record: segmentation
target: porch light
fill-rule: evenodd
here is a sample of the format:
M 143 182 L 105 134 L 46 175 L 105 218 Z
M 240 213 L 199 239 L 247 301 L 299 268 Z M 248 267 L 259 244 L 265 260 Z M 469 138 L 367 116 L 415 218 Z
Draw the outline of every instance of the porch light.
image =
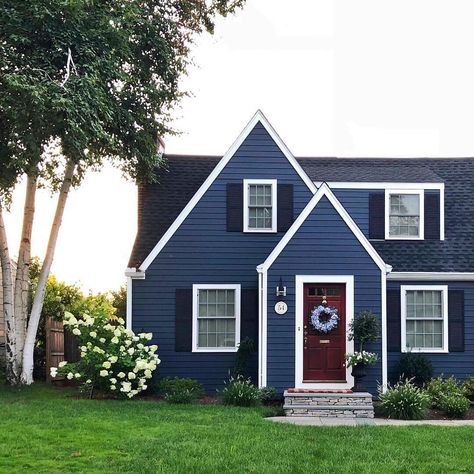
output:
M 281 297 L 286 297 L 286 286 L 283 286 L 282 278 L 280 277 L 279 283 L 277 287 L 276 288 L 276 296 Z

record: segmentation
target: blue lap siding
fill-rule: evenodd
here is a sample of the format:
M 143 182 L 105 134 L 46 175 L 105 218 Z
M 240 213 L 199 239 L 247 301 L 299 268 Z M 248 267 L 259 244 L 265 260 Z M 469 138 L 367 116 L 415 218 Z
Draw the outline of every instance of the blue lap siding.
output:
M 447 285 L 449 290 L 464 290 L 464 333 L 465 351 L 440 354 L 432 353 L 422 353 L 432 362 L 436 376 L 443 374 L 447 376 L 452 375 L 461 380 L 469 376 L 474 376 L 474 282 L 436 281 L 389 281 L 387 285 L 387 289 L 393 289 L 400 290 L 400 285 Z M 396 365 L 400 356 L 400 352 L 388 352 L 388 372 L 389 378 L 392 382 L 396 381 Z
M 381 318 L 381 271 L 325 196 L 324 196 L 275 261 L 268 271 L 268 304 L 267 325 L 268 329 L 267 366 L 267 385 L 275 387 L 279 392 L 295 385 L 295 275 L 354 275 L 354 314 L 368 308 Z M 382 382 L 381 361 L 381 340 L 366 348 L 379 354 L 379 362 L 370 369 L 367 378 L 367 386 L 372 394 L 376 394 L 378 382 Z M 274 305 L 277 300 L 274 291 L 281 277 L 287 289 L 288 312 L 283 316 L 275 315 Z
M 147 270 L 145 280 L 133 280 L 132 301 L 132 326 L 134 331 L 149 331 L 154 333 L 154 343 L 159 345 L 159 354 L 162 361 L 159 367 L 159 376 L 175 376 L 196 378 L 211 392 L 221 387 L 234 366 L 235 353 L 207 353 L 175 352 L 175 289 L 180 288 L 192 288 L 192 284 L 241 284 L 242 289 L 249 288 L 258 289 L 256 266 L 263 262 L 284 234 L 226 232 L 226 183 L 242 183 L 244 179 L 277 179 L 279 183 L 293 184 L 295 219 L 313 195 L 261 124 L 257 124 L 220 174 Z M 256 355 L 253 361 L 253 374 L 256 378 Z

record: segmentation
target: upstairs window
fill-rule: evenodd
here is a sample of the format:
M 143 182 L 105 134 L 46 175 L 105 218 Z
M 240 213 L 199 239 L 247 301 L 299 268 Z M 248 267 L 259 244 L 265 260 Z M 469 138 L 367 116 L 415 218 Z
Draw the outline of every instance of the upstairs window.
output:
M 412 191 L 406 190 L 386 190 L 386 201 L 385 206 L 386 210 L 385 227 L 386 239 L 424 239 L 424 198 L 423 190 L 416 190 Z
M 276 216 L 277 204 L 277 180 L 244 180 L 244 232 L 276 232 L 277 228 Z
M 429 352 L 448 352 L 448 323 L 447 286 L 401 286 L 402 335 L 402 351 Z

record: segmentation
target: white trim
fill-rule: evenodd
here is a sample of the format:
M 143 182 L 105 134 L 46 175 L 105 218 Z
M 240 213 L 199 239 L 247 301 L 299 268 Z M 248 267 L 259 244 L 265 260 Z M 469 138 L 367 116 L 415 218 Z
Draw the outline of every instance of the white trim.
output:
M 127 276 L 126 280 L 127 284 L 126 289 L 126 328 L 131 330 L 132 328 L 132 287 L 133 283 L 132 278 L 131 276 Z
M 250 233 L 277 233 L 277 228 L 277 179 L 243 179 L 243 232 Z M 272 195 L 272 226 L 270 229 L 264 228 L 249 228 L 249 185 L 271 185 Z
M 192 289 L 193 306 L 192 313 L 193 317 L 192 324 L 192 352 L 215 352 L 219 353 L 224 352 L 236 352 L 240 343 L 241 310 L 241 284 L 193 284 Z M 198 291 L 205 289 L 218 289 L 235 290 L 235 347 L 198 348 L 198 325 L 197 325 L 199 304 L 198 295 Z
M 349 341 L 347 337 L 349 333 L 349 325 L 354 317 L 354 275 L 348 275 L 343 276 L 337 275 L 329 275 L 296 275 L 295 280 L 295 388 L 322 389 L 348 389 L 353 387 L 354 383 L 350 368 L 346 366 L 346 382 L 340 383 L 303 383 L 303 339 L 302 334 L 304 323 L 304 283 L 344 283 L 346 286 L 346 353 L 352 353 L 354 350 L 354 341 Z
M 358 240 L 380 269 L 384 272 L 389 271 L 384 262 L 357 225 L 350 216 L 345 209 L 325 183 L 324 182 L 309 202 L 290 228 L 282 238 L 264 262 L 256 268 L 262 271 L 267 271 L 292 238 L 316 206 L 322 197 L 326 196 L 344 221 L 348 226 Z
M 445 240 L 445 197 L 444 186 L 440 191 L 440 240 L 443 241 Z
M 474 272 L 393 272 L 387 275 L 387 277 L 390 280 L 419 281 L 421 280 L 428 281 L 474 281 Z
M 424 240 L 424 190 L 418 189 L 396 188 L 392 188 L 388 189 L 385 189 L 385 240 Z M 393 194 L 404 194 L 419 195 L 419 231 L 418 236 L 391 236 L 390 233 L 390 196 Z
M 261 386 L 266 388 L 267 384 L 267 342 L 268 324 L 267 301 L 267 272 L 262 273 L 263 295 L 263 299 L 262 303 L 263 309 L 261 342 L 262 369 L 261 374 Z
M 381 274 L 381 319 L 382 325 L 381 329 L 382 359 L 382 392 L 386 391 L 388 387 L 388 358 L 387 335 L 387 273 L 383 272 Z
M 433 353 L 449 353 L 448 340 L 448 285 L 400 285 L 401 299 L 401 352 Z M 443 349 L 427 348 L 406 348 L 406 291 L 416 291 L 418 290 L 423 291 L 423 290 L 440 291 L 442 292 L 443 321 Z
M 316 193 L 316 187 L 309 177 L 304 171 L 262 112 L 258 110 L 211 173 L 204 182 L 186 206 L 181 212 L 140 266 L 139 270 L 145 272 L 149 266 L 180 226 L 230 160 L 243 142 L 253 129 L 257 123 L 261 123 L 301 178 L 311 191 L 312 193 Z
M 125 271 L 125 275 L 126 277 L 130 277 L 134 279 L 145 279 L 145 273 L 143 272 L 138 271 L 134 268 L 127 268 Z
M 444 190 L 445 186 L 444 183 L 429 183 L 385 182 L 326 182 L 333 189 L 341 188 L 342 189 L 392 189 L 390 188 L 405 189 L 440 190 Z M 315 181 L 315 184 L 319 187 L 323 182 Z

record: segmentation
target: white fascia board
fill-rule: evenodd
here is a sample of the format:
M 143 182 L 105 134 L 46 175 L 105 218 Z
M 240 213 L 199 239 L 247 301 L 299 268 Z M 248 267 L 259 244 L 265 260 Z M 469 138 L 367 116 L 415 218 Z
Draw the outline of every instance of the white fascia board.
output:
M 440 190 L 444 190 L 445 186 L 444 183 L 427 183 L 385 182 L 326 182 L 332 189 L 387 189 L 394 188 L 401 189 Z M 323 183 L 315 181 L 315 183 L 318 187 Z
M 128 278 L 137 279 L 145 279 L 145 273 L 140 271 L 137 271 L 136 268 L 126 268 L 125 272 L 125 276 Z
M 218 176 L 253 129 L 257 123 L 261 123 L 301 178 L 314 195 L 316 191 L 316 187 L 312 181 L 299 164 L 262 112 L 258 110 L 211 173 L 204 182 L 186 206 L 139 267 L 140 271 L 145 272 L 149 266 L 167 243 Z
M 387 275 L 387 279 L 392 280 L 415 281 L 474 281 L 474 272 L 393 272 Z
M 323 196 L 326 196 L 349 228 L 383 273 L 388 272 L 388 267 L 357 225 L 350 216 L 345 209 L 332 192 L 326 183 L 323 183 L 316 193 L 301 213 L 287 232 L 282 238 L 265 261 L 265 262 L 257 267 L 257 272 L 266 272 L 271 266 L 282 251 L 311 213 Z

